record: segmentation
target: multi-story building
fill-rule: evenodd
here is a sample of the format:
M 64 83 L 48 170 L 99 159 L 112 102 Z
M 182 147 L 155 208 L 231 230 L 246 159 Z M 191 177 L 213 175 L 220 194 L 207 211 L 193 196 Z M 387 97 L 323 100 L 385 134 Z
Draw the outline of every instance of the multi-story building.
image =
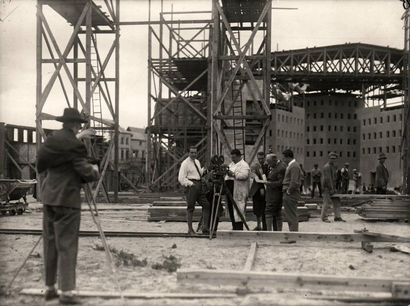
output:
M 131 133 L 131 146 L 132 158 L 135 158 L 142 161 L 145 161 L 147 149 L 147 141 L 146 137 L 145 130 L 144 128 L 129 127 L 128 126 L 127 131 Z
M 354 95 L 348 94 L 331 93 L 327 94 L 320 93 L 305 95 L 304 102 L 306 119 L 305 120 L 305 138 L 303 139 L 305 147 L 305 157 L 304 166 L 307 171 L 313 168 L 314 164 L 318 164 L 321 168 L 328 160 L 328 154 L 333 151 L 337 153 L 339 157 L 336 164 L 341 168 L 347 161 L 350 165 L 350 169 L 358 168 L 360 164 L 360 141 L 359 137 L 360 127 L 360 123 L 356 111 L 362 107 L 363 102 L 357 99 Z M 296 98 L 300 101 L 301 97 Z
M 361 147 L 360 170 L 362 173 L 363 181 L 367 186 L 374 184 L 375 176 L 375 171 L 378 161 L 378 157 L 380 153 L 385 153 L 387 158 L 385 164 L 390 174 L 389 187 L 397 187 L 402 184 L 403 166 L 403 161 L 401 158 L 401 146 L 403 126 L 403 108 L 401 105 L 393 107 L 382 107 L 378 106 L 363 108 L 357 111 L 361 126 L 360 137 Z
M 290 107 L 285 107 L 278 104 L 271 104 L 270 106 L 272 117 L 271 123 L 267 133 L 267 148 L 278 155 L 281 159 L 281 153 L 286 149 L 291 149 L 294 153 L 296 159 L 303 164 L 305 159 L 304 150 L 304 126 L 305 110 L 301 107 L 296 106 Z

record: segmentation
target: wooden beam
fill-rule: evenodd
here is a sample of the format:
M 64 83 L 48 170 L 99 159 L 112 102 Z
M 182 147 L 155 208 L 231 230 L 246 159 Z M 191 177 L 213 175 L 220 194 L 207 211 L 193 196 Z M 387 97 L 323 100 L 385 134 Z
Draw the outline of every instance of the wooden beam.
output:
M 256 231 L 217 231 L 217 239 L 231 239 L 235 238 L 242 239 L 249 239 L 266 242 L 285 241 L 316 241 L 320 242 L 324 241 L 345 242 L 387 242 L 406 243 L 410 243 L 410 237 L 383 234 L 371 235 L 360 233 L 338 233 L 316 232 L 278 232 Z
M 256 257 L 257 246 L 257 242 L 252 242 L 248 255 L 245 265 L 243 270 L 246 271 L 251 271 L 252 268 Z
M 222 270 L 193 270 L 184 269 L 177 271 L 177 282 L 204 283 L 215 285 L 242 285 L 258 287 L 262 287 L 266 289 L 288 288 L 305 289 L 335 290 L 368 292 L 383 292 L 392 293 L 393 283 L 401 283 L 410 284 L 410 279 L 374 278 L 376 277 L 354 277 L 327 275 L 292 273 L 254 272 Z
M 201 23 L 199 24 L 206 23 L 210 23 L 213 21 L 211 20 L 204 19 L 202 20 L 198 19 L 196 20 L 183 20 L 163 21 L 167 24 L 194 24 Z M 160 25 L 161 23 L 161 21 L 124 21 L 119 23 L 120 26 L 129 25 Z
M 143 299 L 193 299 L 226 298 L 233 298 L 238 296 L 236 294 L 216 293 L 146 293 L 125 291 L 121 292 L 113 291 L 101 291 L 77 290 L 73 293 L 77 296 L 82 297 L 89 297 L 112 298 L 118 298 L 122 297 L 126 298 Z M 24 289 L 19 293 L 25 295 L 44 296 L 44 289 L 27 288 L 29 289 Z

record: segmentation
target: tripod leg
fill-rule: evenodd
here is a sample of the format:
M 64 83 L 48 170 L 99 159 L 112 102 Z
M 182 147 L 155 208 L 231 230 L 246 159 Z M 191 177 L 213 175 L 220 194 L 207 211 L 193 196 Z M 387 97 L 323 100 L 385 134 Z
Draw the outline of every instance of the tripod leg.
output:
M 210 234 L 209 238 L 212 239 L 214 231 L 215 231 L 216 223 L 218 219 L 218 214 L 221 201 L 221 196 L 223 188 L 223 184 L 221 184 L 220 189 L 218 195 L 218 199 L 216 205 L 216 209 L 214 210 L 215 201 L 215 197 L 216 193 L 214 193 L 212 204 L 212 208 L 211 206 L 212 211 L 216 211 L 213 213 L 214 217 L 213 220 L 211 217 L 211 223 Z

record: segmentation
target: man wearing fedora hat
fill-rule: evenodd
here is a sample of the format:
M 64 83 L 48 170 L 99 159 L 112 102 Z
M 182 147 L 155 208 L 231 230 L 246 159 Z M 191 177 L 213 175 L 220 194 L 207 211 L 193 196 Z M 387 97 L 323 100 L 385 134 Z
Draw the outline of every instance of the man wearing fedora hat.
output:
M 385 161 L 387 158 L 385 154 L 384 153 L 380 153 L 378 158 L 379 162 L 376 168 L 376 193 L 379 194 L 386 194 L 387 190 L 387 186 L 389 177 L 389 173 L 385 165 L 384 166 Z
M 338 222 L 342 222 L 346 221 L 341 218 L 340 206 L 340 202 L 332 200 L 331 196 L 336 193 L 336 167 L 334 163 L 338 156 L 335 152 L 330 152 L 328 156 L 329 161 L 324 165 L 323 170 L 322 182 L 323 192 L 323 201 L 321 213 L 321 220 L 328 223 L 331 221 L 328 219 L 327 210 L 329 206 L 333 206 L 334 210 L 334 221 Z
M 81 128 L 81 124 L 87 122 L 76 109 L 66 107 L 62 116 L 57 117 L 56 120 L 63 123 L 63 128 L 50 135 L 40 148 L 37 158 L 37 170 L 43 178 L 41 182 L 41 197 L 43 205 L 43 243 L 44 251 L 45 283 L 46 287 L 45 296 L 46 301 L 58 298 L 61 304 L 80 304 L 80 301 L 72 295 L 75 288 L 75 273 L 77 257 L 81 209 L 81 203 L 80 190 L 83 183 L 98 180 L 99 176 L 98 167 L 90 163 L 87 157 L 87 151 L 85 145 L 75 137 Z M 59 297 L 55 286 L 57 279 L 57 270 L 59 275 L 59 288 L 62 292 Z

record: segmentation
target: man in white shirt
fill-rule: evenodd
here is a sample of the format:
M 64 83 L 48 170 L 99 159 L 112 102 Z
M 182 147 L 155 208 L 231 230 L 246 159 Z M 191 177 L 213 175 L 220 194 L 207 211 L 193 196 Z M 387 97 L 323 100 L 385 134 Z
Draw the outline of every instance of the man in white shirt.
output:
M 206 196 L 201 187 L 201 177 L 203 173 L 199 160 L 196 159 L 197 153 L 197 147 L 190 147 L 189 151 L 189 155 L 182 163 L 179 171 L 178 180 L 181 185 L 185 187 L 185 192 L 187 204 L 187 213 L 188 235 L 192 236 L 196 234 L 193 228 L 192 223 L 195 204 L 197 201 L 202 207 L 202 230 L 203 234 L 209 234 L 209 227 L 210 205 L 206 198 Z

